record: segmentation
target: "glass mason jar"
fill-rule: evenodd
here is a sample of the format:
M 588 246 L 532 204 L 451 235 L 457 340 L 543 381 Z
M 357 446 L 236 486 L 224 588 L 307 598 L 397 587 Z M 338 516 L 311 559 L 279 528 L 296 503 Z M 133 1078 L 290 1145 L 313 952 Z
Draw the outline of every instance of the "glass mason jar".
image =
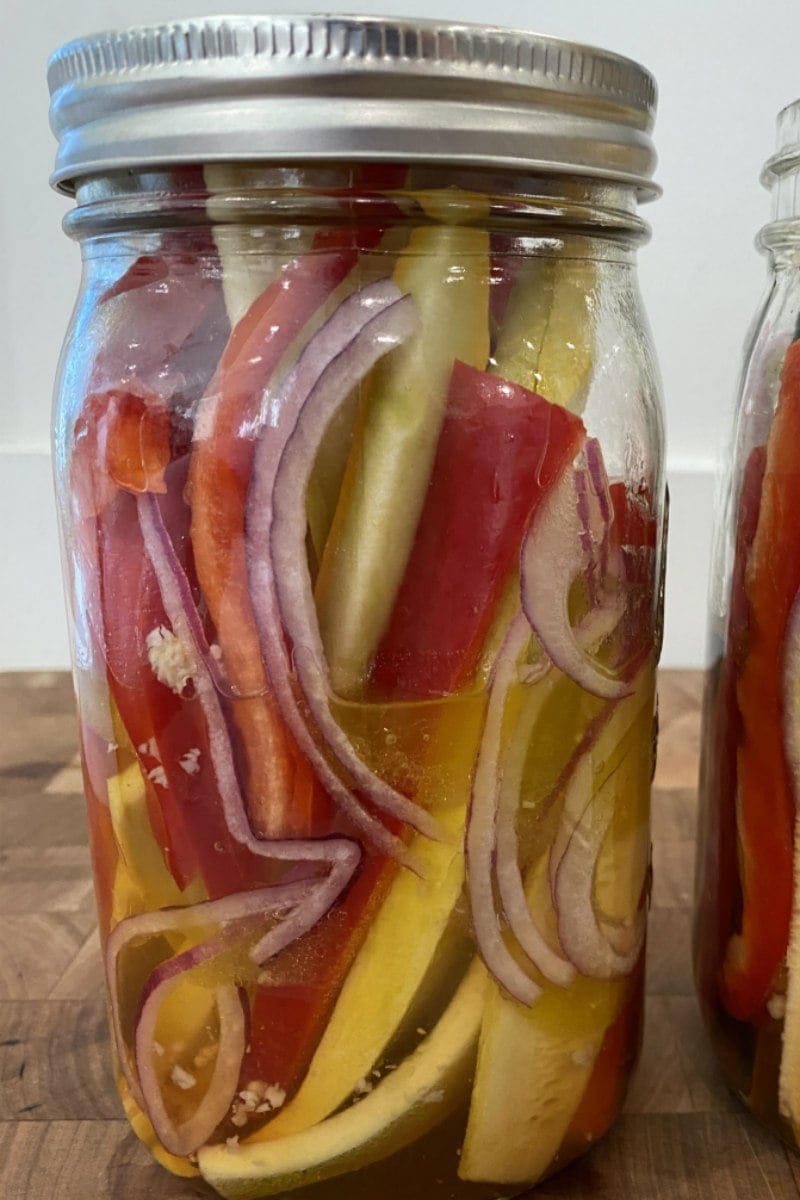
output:
M 664 490 L 659 382 L 636 281 L 637 195 L 651 193 L 653 81 L 636 65 L 572 47 L 577 70 L 548 97 L 550 125 L 542 122 L 545 41 L 524 35 L 419 27 L 455 49 L 448 59 L 418 53 L 433 118 L 453 123 L 409 153 L 411 25 L 291 19 L 207 23 L 201 44 L 180 25 L 167 41 L 141 31 L 63 50 L 51 66 L 55 124 L 62 141 L 56 180 L 77 199 L 66 229 L 81 242 L 85 275 L 58 383 L 55 455 L 88 809 L 118 1086 L 131 1124 L 159 1161 L 181 1176 L 201 1173 L 222 1196 L 265 1196 L 314 1185 L 314 1196 L 490 1196 L 518 1192 L 579 1154 L 610 1127 L 639 1047 L 649 866 L 649 790 L 654 749 L 654 673 L 660 645 Z M 354 48 L 380 31 L 395 69 L 385 155 L 358 145 L 336 91 L 308 120 L 327 120 L 324 160 L 310 127 L 299 151 L 213 133 L 175 44 L 205 70 L 211 29 L 228 54 L 213 61 L 216 121 L 243 121 L 240 81 L 257 70 L 265 93 L 281 70 L 308 91 L 306 38 L 327 37 L 320 63 L 358 96 L 389 86 L 369 56 L 353 75 Z M 458 120 L 486 120 L 486 110 L 466 103 L 479 81 L 502 115 L 509 95 L 477 53 L 505 40 L 522 58 L 516 104 L 534 162 L 513 161 L 515 146 L 473 130 L 468 155 L 458 146 Z M 256 54 L 291 29 L 298 60 Z M 162 135 L 136 90 L 158 89 Z M 274 123 L 259 118 L 258 137 L 281 135 L 279 88 Z M 362 123 L 386 118 L 360 99 L 353 111 Z M 560 160 L 543 157 L 558 131 Z
M 800 492 L 800 282 L 796 268 L 800 229 L 797 186 L 800 157 L 800 102 L 779 114 L 777 150 L 761 177 L 772 192 L 772 219 L 759 236 L 770 266 L 767 292 L 748 339 L 722 511 L 719 515 L 710 601 L 709 671 L 705 696 L 701 788 L 700 843 L 696 884 L 695 971 L 704 1017 L 727 1082 L 752 1111 L 794 1146 L 800 1129 L 800 912 L 795 871 L 795 812 L 800 793 L 800 605 L 800 528 L 796 511 Z

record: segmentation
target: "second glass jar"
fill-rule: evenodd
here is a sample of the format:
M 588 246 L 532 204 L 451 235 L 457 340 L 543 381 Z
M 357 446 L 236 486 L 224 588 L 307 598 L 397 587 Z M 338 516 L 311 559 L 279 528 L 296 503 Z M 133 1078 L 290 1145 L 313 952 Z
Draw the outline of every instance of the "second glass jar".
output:
M 748 343 L 725 492 L 725 509 L 720 513 L 710 610 L 710 668 L 706 692 L 701 777 L 701 822 L 696 894 L 695 971 L 705 1021 L 728 1083 L 754 1113 L 795 1148 L 800 1130 L 800 931 L 798 924 L 796 814 L 800 793 L 800 455 L 800 280 L 797 267 L 800 215 L 797 205 L 797 172 L 800 165 L 800 106 L 796 102 L 779 116 L 777 152 L 765 169 L 764 180 L 772 190 L 773 218 L 760 237 L 770 263 L 769 286 Z

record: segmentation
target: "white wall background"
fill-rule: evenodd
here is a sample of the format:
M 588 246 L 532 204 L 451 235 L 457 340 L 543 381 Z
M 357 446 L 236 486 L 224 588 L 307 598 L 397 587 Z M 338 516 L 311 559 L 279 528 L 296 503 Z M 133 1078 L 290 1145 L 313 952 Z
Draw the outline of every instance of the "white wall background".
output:
M 667 402 L 672 514 L 664 664 L 699 665 L 704 655 L 705 594 L 716 459 L 729 423 L 744 334 L 764 283 L 764 264 L 753 248 L 753 236 L 768 217 L 768 198 L 757 183 L 760 166 L 771 150 L 776 111 L 800 94 L 800 10 L 793 0 L 771 0 L 768 6 L 722 0 L 603 0 L 497 0 L 489 7 L 474 0 L 359 0 L 359 10 L 464 20 L 487 20 L 592 42 L 639 59 L 655 73 L 661 90 L 656 134 L 664 198 L 647 208 L 655 239 L 641 254 L 642 282 L 660 356 Z M 159 0 L 2 0 L 3 30 L 0 51 L 3 170 L 0 191 L 0 669 L 55 667 L 68 664 L 48 457 L 50 392 L 60 346 L 78 281 L 78 251 L 59 230 L 68 203 L 46 186 L 55 147 L 47 126 L 46 55 L 66 39 L 102 29 L 219 12 L 225 4 Z M 251 5 L 233 0 L 233 12 L 264 12 L 270 3 Z M 279 0 L 281 11 L 307 11 L 310 5 Z

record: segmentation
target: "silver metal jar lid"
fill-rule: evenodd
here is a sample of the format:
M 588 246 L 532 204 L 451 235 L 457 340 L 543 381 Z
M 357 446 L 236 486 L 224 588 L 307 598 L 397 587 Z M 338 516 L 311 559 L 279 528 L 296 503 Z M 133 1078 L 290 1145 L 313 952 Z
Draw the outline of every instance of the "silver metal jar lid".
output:
M 486 26 L 364 17 L 312 16 L 237 17 L 233 15 L 99 34 L 67 44 L 50 58 L 51 126 L 59 141 L 53 185 L 71 194 L 79 177 L 120 168 L 144 168 L 196 162 L 361 160 L 456 164 L 586 176 L 632 184 L 644 199 L 659 193 L 652 180 L 656 157 L 651 135 L 656 105 L 656 81 L 641 65 L 614 54 L 554 38 Z

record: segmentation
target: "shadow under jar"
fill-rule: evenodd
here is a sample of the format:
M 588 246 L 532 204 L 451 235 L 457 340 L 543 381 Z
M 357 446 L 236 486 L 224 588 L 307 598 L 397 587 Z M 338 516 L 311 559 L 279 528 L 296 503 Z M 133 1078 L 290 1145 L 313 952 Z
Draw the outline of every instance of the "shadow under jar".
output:
M 649 791 L 654 749 L 654 673 L 660 646 L 664 493 L 659 382 L 636 281 L 637 197 L 651 194 L 653 80 L 635 64 L 580 47 L 563 48 L 582 69 L 559 75 L 560 43 L 498 31 L 332 19 L 211 22 L 108 37 L 61 51 L 52 62 L 53 123 L 62 140 L 55 181 L 78 201 L 65 226 L 82 246 L 84 280 L 62 362 L 55 429 L 55 457 L 90 829 L 119 1089 L 132 1126 L 160 1162 L 179 1175 L 202 1174 L 223 1196 L 488 1197 L 518 1193 L 581 1153 L 612 1124 L 639 1048 L 649 867 Z M 468 103 L 477 86 L 495 110 Z M 142 100 L 159 98 L 161 125 Z
M 752 1111 L 795 1149 L 800 1128 L 800 940 L 796 816 L 800 790 L 800 356 L 797 257 L 800 234 L 797 182 L 800 159 L 800 106 L 796 103 L 779 114 L 777 150 L 761 177 L 772 192 L 772 218 L 759 237 L 771 265 L 767 292 L 748 339 L 723 506 L 719 514 L 710 600 L 709 671 L 704 705 L 699 848 L 695 903 L 695 975 L 705 1022 L 728 1084 Z

